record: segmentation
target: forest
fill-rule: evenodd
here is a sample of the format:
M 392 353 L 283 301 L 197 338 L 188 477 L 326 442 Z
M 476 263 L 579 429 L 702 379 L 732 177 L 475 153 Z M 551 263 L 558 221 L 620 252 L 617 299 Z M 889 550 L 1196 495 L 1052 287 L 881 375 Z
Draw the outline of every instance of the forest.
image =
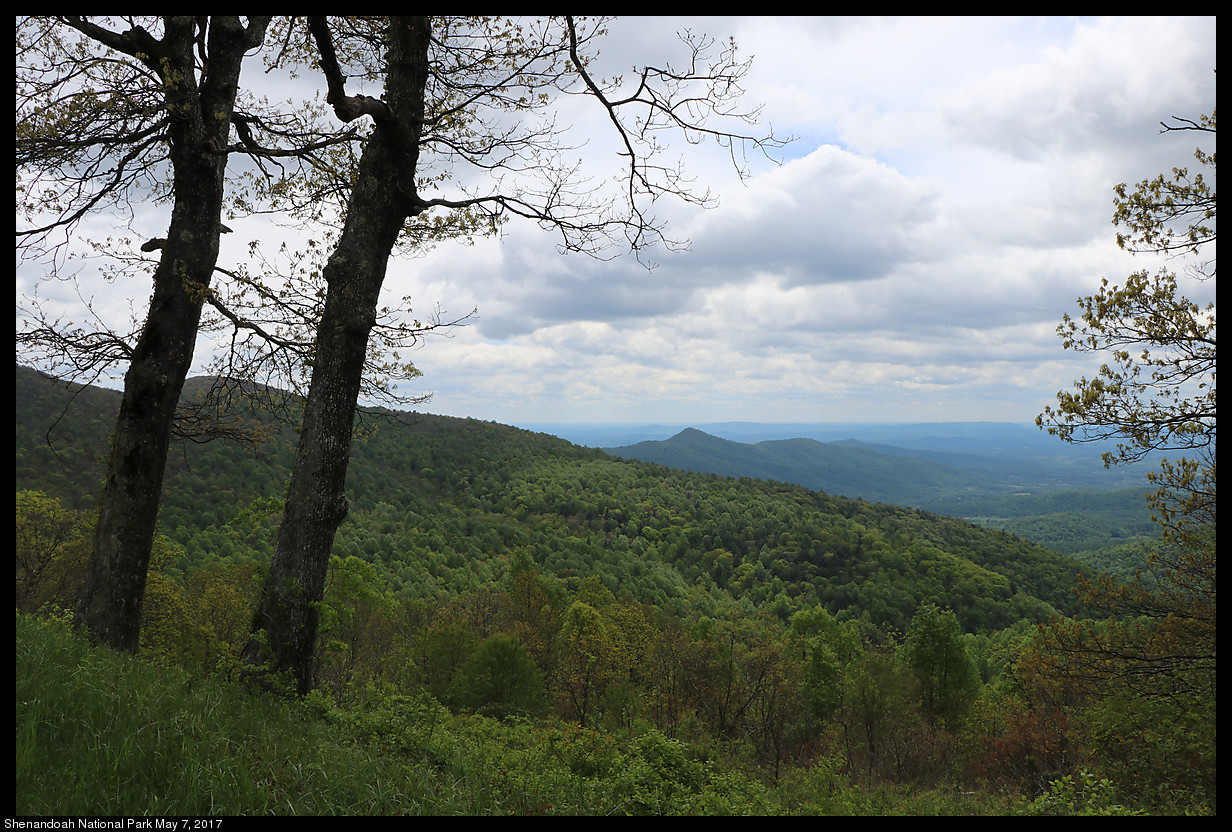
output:
M 988 437 L 977 443 L 968 437 L 946 438 L 944 433 L 968 430 L 964 426 L 904 426 L 897 429 L 905 442 L 918 445 L 922 440 L 911 435 L 922 429 L 932 431 L 935 446 L 958 446 L 949 450 L 910 448 L 848 440 L 822 442 L 807 438 L 746 443 L 726 440 L 689 428 L 667 439 L 604 449 L 614 456 L 643 460 L 692 471 L 795 483 L 820 491 L 882 503 L 914 507 L 1009 531 L 1062 553 L 1129 577 L 1146 560 L 1131 553 L 1160 534 L 1145 504 L 1148 490 L 1143 472 L 1108 471 L 1100 462 L 1099 449 L 1073 447 L 1074 457 L 1057 459 L 1055 442 L 1045 437 L 1048 453 L 1024 445 L 1017 448 L 990 445 L 989 440 L 1010 445 L 1016 430 L 1027 429 L 1016 425 L 981 425 L 974 429 Z M 801 432 L 835 431 L 837 427 L 800 425 Z M 855 430 L 893 432 L 894 426 L 873 426 Z
M 1081 628 L 1147 627 L 1146 618 L 1109 619 L 1099 606 L 1102 576 L 1090 567 L 1014 535 L 934 513 L 838 497 L 781 482 L 692 473 L 629 460 L 496 423 L 378 410 L 360 419 L 348 483 L 350 507 L 332 556 L 315 659 L 317 709 L 349 727 L 380 759 L 423 762 L 427 739 L 406 732 L 485 730 L 490 743 L 533 753 L 546 778 L 555 768 L 614 787 L 632 755 L 673 755 L 672 771 L 655 777 L 701 802 L 623 803 L 620 812 L 1213 812 L 1215 807 L 1214 666 L 1161 671 L 1146 688 L 1101 657 L 1097 673 L 1063 649 Z M 269 438 L 249 451 L 227 442 L 184 443 L 171 454 L 141 633 L 141 655 L 175 673 L 235 685 L 237 662 L 272 549 L 295 433 L 259 411 Z M 17 367 L 17 608 L 20 616 L 52 617 L 71 606 L 82 579 L 103 449 L 120 394 L 92 387 L 76 390 Z M 19 778 L 19 807 L 37 815 L 39 790 Z M 582 736 L 605 749 L 606 761 L 575 759 Z M 596 811 L 557 797 L 547 801 L 563 813 Z M 400 718 L 414 702 L 415 728 Z
M 854 463 L 837 486 L 800 479 L 781 468 L 689 471 L 684 463 L 628 459 L 496 422 L 428 415 L 411 350 L 475 317 L 392 297 L 394 262 L 449 244 L 504 240 L 508 222 L 549 232 L 559 255 L 635 259 L 642 267 L 690 245 L 667 218 L 719 204 L 708 183 L 686 172 L 679 144 L 710 146 L 743 184 L 790 144 L 744 95 L 752 64 L 734 42 L 682 28 L 670 63 L 640 58 L 627 82 L 596 63 L 611 20 L 591 17 L 268 16 L 18 17 L 17 22 L 16 814 L 21 816 L 442 815 L 1082 815 L 1216 813 L 1215 292 L 1187 299 L 1184 284 L 1215 282 L 1215 113 L 1161 122 L 1162 132 L 1198 136 L 1197 164 L 1113 189 L 1117 246 L 1161 267 L 1107 279 L 1056 326 L 1061 349 L 1090 354 L 1090 370 L 1036 417 L 1036 427 L 1061 444 L 1106 443 L 1105 466 L 1148 462 L 1150 532 L 1114 497 L 1096 524 L 1081 492 L 1006 504 L 1008 477 L 982 494 L 904 456 L 875 472 L 866 448 L 840 448 Z M 861 475 L 896 470 L 904 490 L 860 500 Z M 248 219 L 290 236 L 226 241 Z M 801 438 L 764 451 L 798 459 Z M 127 297 L 127 311 L 103 310 L 103 294 Z M 120 392 L 92 385 L 124 376 Z

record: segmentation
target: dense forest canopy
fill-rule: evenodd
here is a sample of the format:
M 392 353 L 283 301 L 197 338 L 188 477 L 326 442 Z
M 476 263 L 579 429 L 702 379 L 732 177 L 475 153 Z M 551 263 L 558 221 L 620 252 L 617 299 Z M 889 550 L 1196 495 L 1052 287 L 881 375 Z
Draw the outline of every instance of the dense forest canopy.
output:
M 940 770 L 957 764 L 971 782 L 1000 783 L 1031 795 L 1053 778 L 1102 759 L 1111 737 L 1082 731 L 1059 714 L 1090 701 L 1049 683 L 1033 641 L 1034 625 L 1084 613 L 1077 590 L 1088 568 L 1022 538 L 930 512 L 837 497 L 786 483 L 691 473 L 609 456 L 550 436 L 486 422 L 393 411 L 371 416 L 353 450 L 349 496 L 353 509 L 336 543 L 316 657 L 317 685 L 341 706 L 372 707 L 372 683 L 427 693 L 453 710 L 496 718 L 564 719 L 589 730 L 657 730 L 685 742 L 719 737 L 776 777 L 821 759 L 837 760 L 855 781 L 933 783 Z M 228 444 L 185 444 L 171 458 L 142 649 L 213 673 L 225 667 L 247 635 L 247 620 L 268 558 L 292 450 L 285 427 L 255 455 Z M 31 610 L 72 602 L 63 587 L 81 567 L 80 539 L 100 466 L 97 451 L 117 396 L 111 391 L 69 388 L 18 367 L 18 550 L 33 551 L 59 527 L 63 542 L 42 569 L 18 567 L 19 608 Z M 1178 781 L 1171 763 L 1157 763 L 1146 773 L 1104 759 L 1102 770 L 1143 794 Z M 1187 720 L 1165 735 L 1204 755 L 1201 736 Z M 1184 794 L 1205 794 L 1201 775 Z M 1056 754 L 1040 758 L 1037 743 L 1051 744 Z
M 1149 462 L 1151 534 L 1118 495 L 1019 487 L 996 472 L 958 473 L 917 454 L 787 437 L 747 447 L 689 430 L 634 459 L 492 422 L 357 406 L 367 390 L 404 404 L 396 384 L 420 372 L 398 352 L 452 322 L 381 304 L 390 257 L 445 241 L 497 235 L 505 221 L 528 220 L 555 233 L 561 250 L 603 257 L 616 246 L 637 256 L 680 244 L 650 210 L 664 196 L 705 208 L 713 197 L 667 159 L 663 131 L 718 144 L 743 178 L 745 154 L 783 145 L 741 101 L 748 64 L 731 43 L 680 32 L 685 65 L 641 66 L 629 90 L 590 71 L 605 19 L 421 17 L 30 17 L 17 19 L 18 259 L 71 282 L 65 255 L 96 210 L 132 215 L 144 203 L 168 207 L 165 237 L 94 241 L 115 276 L 150 276 L 149 302 L 125 330 L 83 306 L 80 323 L 19 298 L 18 351 L 62 378 L 17 366 L 15 601 L 18 615 L 18 813 L 64 813 L 58 789 L 85 797 L 71 812 L 120 814 L 178 810 L 129 786 L 149 773 L 129 759 L 69 774 L 77 756 L 161 747 L 188 711 L 174 706 L 118 739 L 82 741 L 77 700 L 101 701 L 100 737 L 140 710 L 105 698 L 122 686 L 104 665 L 147 668 L 177 697 L 217 683 L 250 704 L 236 710 L 340 728 L 350 744 L 403 771 L 447 773 L 472 764 L 458 748 L 481 735 L 479 760 L 535 780 L 515 802 L 519 813 L 885 813 L 936 798 L 957 812 L 970 802 L 1034 814 L 1214 813 L 1216 805 L 1216 308 L 1188 300 L 1186 285 L 1215 281 L 1215 113 L 1161 123 L 1164 132 L 1199 136 L 1196 164 L 1113 189 L 1117 245 L 1163 266 L 1103 280 L 1056 329 L 1063 349 L 1092 354 L 1096 369 L 1042 410 L 1036 425 L 1070 444 L 1113 441 L 1105 465 Z M 275 213 L 312 231 L 289 275 L 272 274 L 254 242 L 251 272 L 220 264 L 222 219 Z M 575 101 L 594 107 L 621 159 L 614 192 L 592 189 L 562 113 Z M 318 73 L 319 98 L 275 108 L 240 80 L 259 51 L 270 69 Z M 237 777 L 244 810 L 270 812 L 264 763 Z M 203 334 L 223 333 L 209 378 L 188 379 Z M 75 384 L 126 366 L 122 393 Z
M 612 460 L 600 451 L 490 423 L 403 412 L 392 423 L 373 422 L 374 432 L 355 448 L 350 494 L 357 520 L 343 531 L 338 552 L 382 562 L 394 587 L 423 598 L 481 583 L 475 573 L 508 561 L 518 549 L 530 549 L 539 568 L 552 575 L 584 577 L 614 568 L 604 579 L 614 589 L 642 601 L 681 603 L 703 585 L 756 609 L 777 599 L 782 615 L 822 599 L 837 612 L 849 607 L 881 629 L 902 628 L 922 598 L 956 605 L 940 595 L 952 593 L 972 629 L 997 629 L 1025 617 L 1041 620 L 1054 611 L 1073 612 L 1076 563 L 1018 538 L 929 513 L 831 496 L 785 483 L 689 474 L 652 464 Z M 289 445 L 277 441 L 263 448 L 261 460 L 224 445 L 186 446 L 172 460 L 163 521 L 165 532 L 188 542 L 187 535 L 225 529 L 237 509 L 257 499 L 276 499 L 285 482 Z M 34 388 L 24 399 L 55 413 L 47 384 L 28 371 L 18 372 Z M 433 568 L 412 579 L 417 560 L 453 562 L 444 586 Z M 66 448 L 40 465 L 19 468 L 54 472 L 73 451 Z M 55 429 L 63 442 L 82 428 L 68 420 Z M 661 587 L 664 573 L 680 576 Z

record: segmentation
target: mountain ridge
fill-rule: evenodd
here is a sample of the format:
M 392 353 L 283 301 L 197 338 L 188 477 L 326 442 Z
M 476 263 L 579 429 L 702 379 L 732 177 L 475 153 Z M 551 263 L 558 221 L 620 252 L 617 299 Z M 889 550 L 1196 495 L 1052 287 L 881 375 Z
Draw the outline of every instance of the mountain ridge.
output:
M 823 604 L 845 619 L 859 620 L 871 639 L 902 628 L 925 600 L 949 605 L 971 630 L 998 630 L 1025 618 L 1038 622 L 1072 609 L 1078 562 L 1017 537 L 930 513 L 832 496 L 800 486 L 759 480 L 730 480 L 633 460 L 621 460 L 553 436 L 479 420 L 402 412 L 354 444 L 346 491 L 351 509 L 335 541 L 335 556 L 365 561 L 400 598 L 444 600 L 504 579 L 521 558 L 572 593 L 591 575 L 618 596 L 674 610 L 713 616 L 725 609 L 764 610 L 785 620 L 796 610 Z M 176 545 L 166 564 L 167 575 L 179 581 L 219 563 L 241 563 L 259 569 L 270 555 L 296 439 L 290 428 L 274 432 L 260 458 L 226 442 L 187 443 L 169 456 L 159 528 Z M 88 515 L 99 488 L 113 392 L 101 408 L 73 408 L 57 429 L 62 465 L 41 441 L 44 426 L 35 413 L 51 414 L 70 392 L 30 373 L 19 373 L 17 488 L 41 491 Z
M 854 441 L 827 443 L 808 438 L 777 439 L 747 444 L 717 437 L 695 428 L 687 428 L 666 440 L 641 442 L 634 445 L 604 449 L 608 454 L 725 476 L 745 476 L 791 482 L 828 493 L 891 504 L 919 506 L 936 498 L 940 489 L 947 497 L 979 493 L 1010 493 L 1019 486 L 1000 483 L 989 475 L 916 458 L 904 448 L 895 456 Z

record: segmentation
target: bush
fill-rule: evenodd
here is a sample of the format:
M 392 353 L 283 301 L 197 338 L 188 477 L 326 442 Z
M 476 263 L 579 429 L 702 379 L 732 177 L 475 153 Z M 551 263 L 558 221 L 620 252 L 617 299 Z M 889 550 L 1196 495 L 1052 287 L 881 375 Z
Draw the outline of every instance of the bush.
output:
M 1129 809 L 1117 803 L 1114 785 L 1107 779 L 1099 778 L 1084 769 L 1078 771 L 1076 775 L 1067 775 L 1050 782 L 1048 790 L 1028 804 L 1025 815 L 1124 816 L 1142 814 L 1138 811 Z
M 497 718 L 516 716 L 540 716 L 546 709 L 546 693 L 541 673 L 529 654 L 516 638 L 497 634 L 481 643 L 463 665 L 457 684 L 456 701 L 462 706 L 480 714 Z

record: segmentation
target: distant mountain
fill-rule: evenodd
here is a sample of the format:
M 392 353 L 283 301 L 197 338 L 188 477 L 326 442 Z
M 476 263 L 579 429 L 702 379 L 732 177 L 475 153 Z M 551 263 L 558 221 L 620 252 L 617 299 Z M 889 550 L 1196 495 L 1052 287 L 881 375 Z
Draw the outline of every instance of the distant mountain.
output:
M 897 505 L 920 506 L 936 501 L 969 495 L 1009 494 L 1017 487 L 981 472 L 909 456 L 907 450 L 869 446 L 855 441 L 827 443 L 805 438 L 782 439 L 746 444 L 717 437 L 689 427 L 667 440 L 642 442 L 629 446 L 605 449 L 610 455 L 653 462 L 671 467 L 731 477 L 747 477 L 795 483 L 826 493 Z
M 912 423 L 774 423 L 726 422 L 690 425 L 590 424 L 548 423 L 521 425 L 528 429 L 557 436 L 580 445 L 615 451 L 647 442 L 665 441 L 690 427 L 715 437 L 743 444 L 755 444 L 773 440 L 811 439 L 828 445 L 841 444 L 894 456 L 905 456 L 975 472 L 1014 487 L 1017 492 L 1034 493 L 1061 488 L 1127 489 L 1147 487 L 1146 473 L 1155 466 L 1148 464 L 1109 469 L 1104 466 L 1100 455 L 1114 443 L 1068 444 L 1030 424 L 991 422 Z
M 730 479 L 613 457 L 552 436 L 488 422 L 424 414 L 388 412 L 379 427 L 354 444 L 347 480 L 348 515 L 335 540 L 334 555 L 365 561 L 390 592 L 409 601 L 436 603 L 503 585 L 517 563 L 532 564 L 560 598 L 577 591 L 591 575 L 617 596 L 687 617 L 767 612 L 785 621 L 797 610 L 823 605 L 842 620 L 853 620 L 874 641 L 904 630 L 922 602 L 948 605 L 969 632 L 988 632 L 1073 611 L 1079 562 L 1019 537 L 924 511 L 867 503 L 781 482 Z M 164 573 L 178 582 L 216 566 L 263 566 L 270 556 L 297 437 L 290 428 L 274 431 L 256 452 L 225 442 L 179 444 L 168 459 L 159 524 L 170 545 Z M 17 373 L 17 490 L 36 489 L 87 515 L 97 498 L 118 392 L 102 391 L 74 389 L 19 366 Z M 752 451 L 784 465 L 821 442 L 772 441 Z M 704 449 L 717 443 L 731 453 L 748 453 L 747 447 L 692 430 L 677 443 Z M 839 447 L 851 477 L 858 471 L 862 451 Z
M 1040 430 L 1032 424 L 1004 422 L 855 423 L 845 422 L 808 422 L 788 423 L 766 422 L 716 422 L 685 424 L 589 423 L 528 423 L 521 427 L 559 436 L 575 443 L 592 447 L 615 447 L 669 438 L 689 426 L 717 437 L 748 444 L 777 439 L 808 438 L 823 442 L 849 440 L 914 449 L 954 452 L 984 453 L 1027 453 L 1075 456 L 1098 459 L 1098 450 L 1068 445 Z
M 604 449 L 612 456 L 658 463 L 669 467 L 735 478 L 744 477 L 793 483 L 826 493 L 885 504 L 910 506 L 1008 531 L 1107 569 L 1105 549 L 1120 550 L 1128 543 L 1157 537 L 1158 532 L 1146 504 L 1142 470 L 1130 472 L 1090 468 L 1091 452 L 1048 455 L 1035 436 L 1010 425 L 956 423 L 952 425 L 866 426 L 866 435 L 883 434 L 924 447 L 901 447 L 847 439 L 825 443 L 811 438 L 776 439 L 744 444 L 688 427 L 670 438 Z M 738 423 L 748 436 L 756 433 L 755 425 Z M 1123 565 L 1128 574 L 1143 563 L 1135 560 Z

